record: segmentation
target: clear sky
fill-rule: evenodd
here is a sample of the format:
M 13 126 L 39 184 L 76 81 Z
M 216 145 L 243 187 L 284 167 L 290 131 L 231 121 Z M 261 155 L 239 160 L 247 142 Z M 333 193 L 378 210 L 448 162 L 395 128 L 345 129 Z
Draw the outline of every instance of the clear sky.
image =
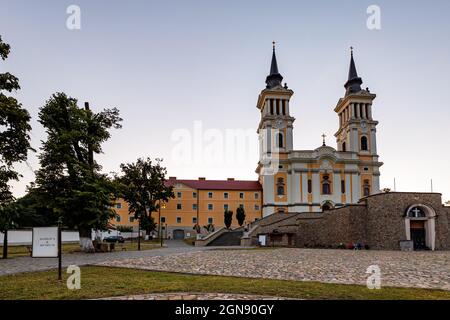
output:
M 223 179 L 229 177 L 240 179 L 256 179 L 257 154 L 250 146 L 242 152 L 235 147 L 219 150 L 219 157 L 208 155 L 222 136 L 242 129 L 250 132 L 250 139 L 256 146 L 259 117 L 256 101 L 269 69 L 272 41 L 277 41 L 277 55 L 280 72 L 295 94 L 291 101 L 291 113 L 296 119 L 294 126 L 294 149 L 314 149 L 321 145 L 322 133 L 327 134 L 327 145 L 336 146 L 334 134 L 338 126 L 338 116 L 332 111 L 344 91 L 343 87 L 348 71 L 349 47 L 354 46 L 357 69 L 364 82 L 377 96 L 373 108 L 373 116 L 378 122 L 378 152 L 384 164 L 381 168 L 381 187 L 393 188 L 394 176 L 398 191 L 429 191 L 432 178 L 435 191 L 443 193 L 443 200 L 450 200 L 450 104 L 448 98 L 450 83 L 450 1 L 366 1 L 362 0 L 330 1 L 94 1 L 75 0 L 41 1 L 0 0 L 0 33 L 13 49 L 7 62 L 0 62 L 0 72 L 8 71 L 19 77 L 22 90 L 15 95 L 33 116 L 32 144 L 37 149 L 45 136 L 43 128 L 37 121 L 38 110 L 53 93 L 63 91 L 81 102 L 89 101 L 94 110 L 118 106 L 124 119 L 123 129 L 115 131 L 104 147 L 104 154 L 97 157 L 105 172 L 118 171 L 120 163 L 134 161 L 141 156 L 162 157 L 170 175 L 185 178 Z M 39 165 L 35 154 L 30 154 L 28 163 L 17 167 L 25 177 L 13 185 L 15 194 L 22 195 Z M 67 7 L 74 4 L 81 8 L 81 30 L 70 30 L 66 27 Z M 366 25 L 368 5 L 378 5 L 381 10 L 381 30 L 370 30 Z M 192 149 L 191 157 L 180 158 L 177 150 L 182 145 Z M 191 145 L 186 142 L 186 134 L 191 134 Z

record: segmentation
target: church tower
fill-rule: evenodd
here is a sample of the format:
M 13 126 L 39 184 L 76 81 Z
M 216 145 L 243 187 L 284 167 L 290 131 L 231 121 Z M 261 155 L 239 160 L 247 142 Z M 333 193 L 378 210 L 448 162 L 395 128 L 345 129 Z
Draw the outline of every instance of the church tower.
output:
M 337 142 L 338 151 L 356 153 L 360 161 L 359 169 L 360 178 L 361 196 L 365 196 L 379 192 L 379 167 L 383 164 L 378 162 L 376 135 L 376 127 L 379 121 L 375 121 L 372 116 L 372 103 L 376 96 L 367 89 L 361 89 L 362 79 L 358 76 L 353 55 L 353 48 L 351 48 L 351 56 L 348 77 L 348 79 L 344 86 L 346 90 L 344 97 L 339 100 L 334 110 L 338 115 L 339 119 L 339 128 L 335 135 Z
M 287 204 L 287 169 L 280 163 L 287 158 L 288 154 L 293 148 L 293 123 L 295 120 L 290 114 L 289 101 L 294 92 L 288 88 L 286 83 L 282 85 L 283 76 L 279 73 L 275 50 L 275 43 L 273 43 L 273 48 L 270 72 L 266 79 L 266 88 L 261 91 L 258 98 L 257 107 L 260 111 L 260 120 L 257 132 L 259 136 L 260 150 L 260 160 L 256 171 L 260 177 L 260 182 L 265 190 L 272 190 L 275 192 L 266 192 L 263 194 L 264 200 L 263 216 L 266 216 L 265 211 L 273 213 L 275 202 L 280 205 Z

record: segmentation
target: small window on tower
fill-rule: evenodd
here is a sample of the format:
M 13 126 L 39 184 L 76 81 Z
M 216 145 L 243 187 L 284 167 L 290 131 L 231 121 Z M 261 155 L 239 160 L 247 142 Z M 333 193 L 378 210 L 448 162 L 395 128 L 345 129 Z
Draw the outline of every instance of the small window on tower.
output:
M 345 152 L 346 152 L 346 144 L 344 141 L 342 144 L 342 151 Z
M 284 148 L 284 141 L 283 134 L 281 133 L 277 133 L 277 138 L 276 136 L 277 143 L 277 147 L 280 148 Z
M 365 196 L 369 196 L 370 194 L 370 185 L 369 180 L 364 180 L 363 187 L 363 195 Z
M 270 108 L 270 114 L 273 115 L 274 115 L 274 104 L 273 99 L 271 99 L 269 100 Z
M 282 178 L 278 178 L 277 181 L 277 195 L 279 196 L 283 196 L 285 194 L 284 191 L 284 179 Z
M 310 179 L 308 179 L 308 193 L 312 193 L 312 180 Z
M 367 137 L 363 136 L 362 138 L 361 136 L 361 150 L 366 151 L 368 150 L 368 142 Z
M 344 194 L 345 194 L 346 190 L 345 189 L 345 180 L 341 180 L 341 193 Z

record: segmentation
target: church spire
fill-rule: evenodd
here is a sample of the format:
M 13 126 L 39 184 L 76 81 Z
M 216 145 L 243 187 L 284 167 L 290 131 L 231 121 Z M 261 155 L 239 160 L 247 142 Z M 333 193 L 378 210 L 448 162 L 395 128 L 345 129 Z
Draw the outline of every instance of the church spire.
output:
M 276 58 L 275 49 L 275 42 L 273 42 L 273 50 L 271 63 L 270 74 L 267 76 L 266 81 L 267 86 L 265 87 L 271 89 L 277 86 L 281 86 L 281 82 L 283 78 L 279 72 Z
M 353 56 L 353 47 L 351 47 L 351 57 L 348 76 L 348 79 L 344 86 L 346 89 L 346 95 L 347 95 L 361 91 L 362 78 L 358 77 L 358 76 Z

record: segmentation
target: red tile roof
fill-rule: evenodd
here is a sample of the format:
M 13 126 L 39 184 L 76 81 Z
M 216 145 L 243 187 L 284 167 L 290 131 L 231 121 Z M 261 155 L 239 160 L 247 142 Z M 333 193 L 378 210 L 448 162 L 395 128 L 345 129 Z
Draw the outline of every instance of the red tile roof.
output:
M 167 185 L 175 185 L 176 183 L 180 183 L 185 185 L 194 189 L 213 190 L 258 190 L 256 191 L 262 190 L 261 184 L 257 181 L 233 180 L 192 180 L 178 179 L 171 177 L 166 182 Z

